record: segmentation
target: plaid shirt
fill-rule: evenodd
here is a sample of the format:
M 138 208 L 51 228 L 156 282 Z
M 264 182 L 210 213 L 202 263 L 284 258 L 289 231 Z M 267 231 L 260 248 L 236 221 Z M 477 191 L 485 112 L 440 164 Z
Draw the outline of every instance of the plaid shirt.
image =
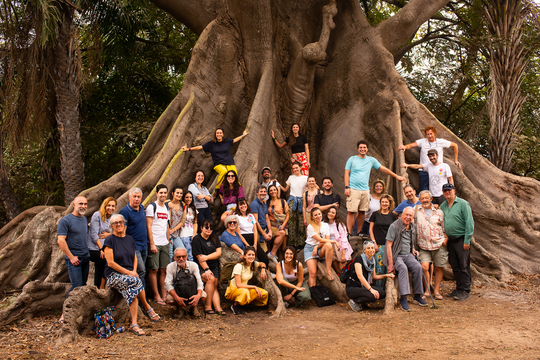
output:
M 441 209 L 435 209 L 432 204 L 432 211 L 431 216 L 427 220 L 424 209 L 421 205 L 417 205 L 415 211 L 415 218 L 418 228 L 418 246 L 424 250 L 436 250 L 440 248 L 445 239 L 444 230 L 444 215 Z

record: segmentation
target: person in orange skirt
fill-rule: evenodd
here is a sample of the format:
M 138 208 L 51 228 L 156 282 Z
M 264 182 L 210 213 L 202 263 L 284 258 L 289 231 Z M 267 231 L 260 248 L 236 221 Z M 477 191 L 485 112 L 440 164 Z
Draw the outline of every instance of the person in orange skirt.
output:
M 286 142 L 280 143 L 276 140 L 275 135 L 273 131 L 271 131 L 272 138 L 276 145 L 280 148 L 282 148 L 286 146 L 290 146 L 292 151 L 291 162 L 291 167 L 295 162 L 299 162 L 302 166 L 301 171 L 302 175 L 309 176 L 310 162 L 310 156 L 308 142 L 306 135 L 300 133 L 300 127 L 298 123 L 293 123 L 291 129 L 290 135 L 284 140 Z

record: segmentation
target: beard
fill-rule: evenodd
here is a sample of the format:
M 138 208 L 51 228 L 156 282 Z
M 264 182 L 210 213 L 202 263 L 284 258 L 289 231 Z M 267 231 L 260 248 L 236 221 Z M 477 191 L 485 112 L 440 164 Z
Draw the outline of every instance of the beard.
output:
M 80 213 L 78 214 L 82 216 L 85 215 L 87 209 L 77 209 L 77 212 Z

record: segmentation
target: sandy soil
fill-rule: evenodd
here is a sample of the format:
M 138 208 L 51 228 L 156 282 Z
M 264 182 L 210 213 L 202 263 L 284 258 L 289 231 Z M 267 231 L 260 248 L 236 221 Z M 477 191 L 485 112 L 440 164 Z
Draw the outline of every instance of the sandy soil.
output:
M 354 359 L 358 358 L 403 359 L 540 359 L 540 275 L 518 275 L 503 289 L 473 288 L 471 300 L 460 302 L 447 298 L 436 302 L 438 309 L 420 307 L 411 303 L 412 312 L 406 313 L 398 309 L 392 316 L 383 316 L 381 307 L 377 305 L 356 314 L 345 303 L 323 308 L 310 305 L 300 309 L 290 309 L 285 317 L 271 320 L 266 309 L 250 309 L 244 316 L 233 316 L 229 310 L 225 318 L 215 315 L 199 318 L 186 317 L 179 319 L 172 317 L 173 308 L 155 306 L 164 319 L 158 323 L 151 323 L 146 320 L 139 322 L 147 333 L 146 337 L 137 337 L 130 333 L 116 334 L 107 340 L 97 339 L 91 334 L 80 335 L 70 346 L 54 347 L 54 340 L 60 325 L 55 323 L 53 317 L 36 318 L 32 324 L 21 323 L 0 329 L 0 359 L 91 359 L 110 358 L 157 359 L 268 359 L 282 358 L 301 359 Z M 450 293 L 452 284 L 443 283 L 442 295 Z

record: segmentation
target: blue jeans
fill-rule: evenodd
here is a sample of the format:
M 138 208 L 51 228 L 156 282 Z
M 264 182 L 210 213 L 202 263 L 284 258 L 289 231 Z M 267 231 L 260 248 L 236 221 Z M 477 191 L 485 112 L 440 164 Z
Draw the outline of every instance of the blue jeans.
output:
M 136 270 L 138 275 L 142 282 L 144 288 L 146 288 L 145 278 L 146 272 L 146 261 L 148 254 L 148 250 L 136 250 L 137 262 L 137 268 Z
M 181 239 L 186 250 L 188 255 L 188 259 L 189 261 L 193 261 L 192 248 L 191 242 L 192 238 L 193 237 L 189 236 L 187 237 L 182 237 L 178 238 Z
M 172 243 L 169 246 L 169 250 L 170 262 L 174 261 L 173 260 L 174 252 L 177 248 L 185 248 L 185 247 L 180 237 L 175 237 L 171 236 Z
M 67 293 L 65 298 L 67 298 L 70 292 L 75 288 L 84 286 L 87 283 L 89 271 L 89 258 L 79 258 L 80 262 L 79 266 L 74 266 L 68 258 L 67 260 L 64 256 L 69 277 L 71 283 L 71 287 Z
M 419 171 L 419 189 L 418 193 L 421 191 L 425 190 L 429 190 L 429 173 L 426 171 Z

